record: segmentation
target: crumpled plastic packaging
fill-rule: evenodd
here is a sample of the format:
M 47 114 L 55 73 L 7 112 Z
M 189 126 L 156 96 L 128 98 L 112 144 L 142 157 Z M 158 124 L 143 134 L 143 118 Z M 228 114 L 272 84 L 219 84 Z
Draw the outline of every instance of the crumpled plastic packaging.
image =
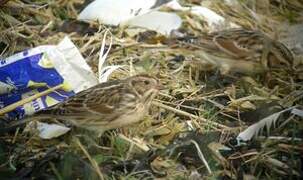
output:
M 56 138 L 60 136 L 65 134 L 71 130 L 72 129 L 63 125 L 57 124 L 51 124 L 35 121 L 37 122 L 30 122 L 26 127 L 23 132 L 27 132 L 32 133 L 38 132 L 39 133 L 39 137 L 43 139 L 49 139 Z
M 86 7 L 79 15 L 78 20 L 86 21 L 97 20 L 102 23 L 109 25 L 118 26 L 118 25 L 125 26 L 132 30 L 137 29 L 144 30 L 146 29 L 155 31 L 162 34 L 162 35 L 169 36 L 172 31 L 177 29 L 181 27 L 182 23 L 182 19 L 176 14 L 171 12 L 161 12 L 156 10 L 158 9 L 172 0 L 114 0 L 116 1 L 108 0 L 95 0 Z
M 103 23 L 108 25 L 112 25 L 116 26 L 123 22 L 125 22 L 137 16 L 143 15 L 149 12 L 158 8 L 171 0 L 113 0 L 96 0 L 92 2 L 79 14 L 78 19 L 81 20 L 98 20 Z
M 6 118 L 11 119 L 20 119 L 26 115 L 30 115 L 38 111 L 54 105 L 81 91 L 98 84 L 98 80 L 76 47 L 67 36 L 57 45 L 46 45 L 23 51 L 5 59 L 0 59 L 0 109 L 28 97 L 52 87 L 62 84 L 63 88 L 47 95 L 41 97 L 22 106 L 20 106 L 14 110 L 6 114 Z

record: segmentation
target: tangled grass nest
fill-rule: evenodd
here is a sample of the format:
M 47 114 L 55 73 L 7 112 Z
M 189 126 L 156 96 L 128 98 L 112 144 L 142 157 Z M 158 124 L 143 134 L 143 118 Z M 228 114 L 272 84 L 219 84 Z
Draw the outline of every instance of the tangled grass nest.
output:
M 233 146 L 233 141 L 237 134 L 252 124 L 286 108 L 302 104 L 303 88 L 301 79 L 285 73 L 272 73 L 269 78 L 262 75 L 252 77 L 237 74 L 221 75 L 214 70 L 207 72 L 196 71 L 190 67 L 186 67 L 181 71 L 177 71 L 187 59 L 192 58 L 170 49 L 162 43 L 166 38 L 154 32 L 143 32 L 131 38 L 122 27 L 110 27 L 94 23 L 90 24 L 74 20 L 88 2 L 81 0 L 34 1 L 20 0 L 12 0 L 5 3 L 0 0 L 0 52 L 1 58 L 7 57 L 23 50 L 46 44 L 56 44 L 67 34 L 77 46 L 93 70 L 97 72 L 98 54 L 105 30 L 110 29 L 113 39 L 113 45 L 107 60 L 110 65 L 125 65 L 125 68 L 112 74 L 111 78 L 116 79 L 142 72 L 156 75 L 166 87 L 154 104 L 149 115 L 138 125 L 119 129 L 108 132 L 100 139 L 93 138 L 88 131 L 79 133 L 76 129 L 62 137 L 50 140 L 42 140 L 34 133 L 28 133 L 18 130 L 13 133 L 0 134 L 0 170 L 1 178 L 38 179 L 133 179 L 200 179 L 204 178 L 249 179 L 275 179 L 302 178 L 302 118 L 287 113 L 280 117 L 280 124 L 265 135 L 261 134 L 245 145 L 240 147 Z M 253 0 L 241 1 L 210 1 L 189 0 L 180 2 L 187 5 L 203 4 L 232 22 L 245 28 L 259 29 L 275 37 L 279 37 L 275 30 L 287 24 L 299 24 L 302 19 L 303 4 L 299 0 L 289 1 L 270 0 L 266 1 Z M 183 18 L 182 30 L 195 35 L 208 30 L 207 24 L 202 18 L 184 13 L 179 13 Z M 297 54 L 298 60 L 303 55 Z

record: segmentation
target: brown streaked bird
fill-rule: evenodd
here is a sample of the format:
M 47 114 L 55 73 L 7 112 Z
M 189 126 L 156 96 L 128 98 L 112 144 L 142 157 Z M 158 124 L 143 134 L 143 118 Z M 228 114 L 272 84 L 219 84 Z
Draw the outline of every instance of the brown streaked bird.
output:
M 90 130 L 96 131 L 100 135 L 107 130 L 123 127 L 140 121 L 143 117 L 147 113 L 152 101 L 158 93 L 161 87 L 160 82 L 154 77 L 147 75 L 137 75 L 121 80 L 115 80 L 100 84 L 83 91 L 70 98 L 69 99 L 46 110 L 39 111 L 35 116 L 26 118 L 29 121 L 42 119 L 53 118 L 64 121 L 69 122 L 73 125 Z
M 292 54 L 290 50 L 283 44 L 258 31 L 253 30 L 237 29 L 230 29 L 202 35 L 198 37 L 190 38 L 185 38 L 186 42 L 182 41 L 178 41 L 189 49 L 195 52 L 201 50 L 206 53 L 210 55 L 211 58 L 219 68 L 227 68 L 227 71 L 242 71 L 241 68 L 245 70 L 258 70 L 262 69 L 266 71 L 266 70 L 279 68 L 293 68 L 293 63 L 294 59 Z

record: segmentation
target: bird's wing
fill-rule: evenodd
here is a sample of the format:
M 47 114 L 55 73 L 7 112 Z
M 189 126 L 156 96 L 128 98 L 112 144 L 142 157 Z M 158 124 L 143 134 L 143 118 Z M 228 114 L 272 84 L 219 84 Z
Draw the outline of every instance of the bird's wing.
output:
M 114 81 L 116 82 L 103 83 L 83 91 L 79 93 L 65 101 L 61 103 L 56 105 L 49 109 L 40 111 L 38 114 L 58 116 L 67 117 L 85 116 L 94 115 L 98 116 L 101 118 L 114 114 L 120 107 L 121 101 L 123 101 L 123 95 L 127 88 L 124 87 L 123 83 L 119 83 L 119 81 Z
M 216 34 L 211 35 L 213 36 L 213 41 L 214 43 L 219 49 L 227 54 L 236 58 L 247 59 L 254 59 L 256 55 L 261 54 L 261 53 L 263 46 L 263 38 L 262 34 L 259 33 L 254 31 L 249 31 L 237 29 L 233 30 L 224 31 Z
M 228 30 L 209 33 L 203 33 L 198 37 L 191 37 L 179 38 L 179 42 L 184 45 L 188 48 L 194 50 L 200 49 L 208 52 L 213 53 L 217 56 L 221 56 L 221 57 L 238 59 L 245 60 L 251 60 L 255 61 L 261 53 L 263 48 L 263 40 L 264 36 L 260 33 L 255 31 L 251 31 L 240 29 L 230 29 Z

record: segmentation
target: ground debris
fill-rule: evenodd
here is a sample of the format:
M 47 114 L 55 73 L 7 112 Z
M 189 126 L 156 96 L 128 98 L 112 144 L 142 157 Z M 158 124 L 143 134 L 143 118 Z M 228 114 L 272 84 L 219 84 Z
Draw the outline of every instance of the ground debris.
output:
M 200 69 L 193 62 L 205 57 L 203 51 L 199 55 L 192 52 L 194 44 L 190 40 L 210 30 L 205 19 L 185 11 L 175 12 L 183 19 L 182 27 L 170 36 L 164 36 L 154 31 L 143 31 L 139 33 L 128 31 L 122 26 L 108 26 L 94 22 L 81 22 L 76 20 L 79 13 L 89 1 L 81 0 L 39 1 L 12 0 L 8 1 L 0 1 L 0 60 L 21 51 L 41 45 L 56 44 L 67 35 L 77 46 L 95 73 L 98 68 L 98 53 L 105 31 L 110 30 L 113 39 L 111 49 L 107 59 L 108 65 L 122 65 L 126 67 L 113 73 L 109 79 L 117 79 L 138 73 L 148 73 L 157 76 L 165 87 L 152 107 L 149 115 L 139 124 L 107 132 L 99 138 L 92 132 L 74 128 L 64 136 L 49 140 L 42 140 L 34 133 L 24 133 L 24 127 L 2 131 L 1 127 L 7 124 L 0 118 L 0 176 L 4 179 L 99 179 L 101 174 L 106 179 L 240 179 L 302 179 L 303 124 L 300 115 L 303 103 L 302 64 L 300 51 L 296 50 L 295 57 L 297 66 L 291 71 L 283 69 L 276 69 L 251 75 L 238 72 L 223 73 L 215 64 L 205 61 Z M 264 3 L 258 0 L 242 1 L 215 1 L 183 0 L 178 2 L 185 6 L 205 6 L 240 27 L 248 29 L 258 29 L 272 38 L 290 43 L 286 36 L 292 33 L 284 33 L 282 37 L 276 29 L 285 29 L 285 22 L 296 25 L 302 22 L 303 3 L 298 0 L 291 1 L 281 0 L 266 0 Z M 291 107 L 297 107 L 297 114 L 286 113 L 281 116 L 277 125 L 272 125 L 269 133 L 260 133 L 247 142 L 239 143 L 236 137 L 248 127 L 267 117 Z M 175 40 L 181 37 L 194 37 L 185 42 L 193 47 L 184 50 L 177 48 L 185 45 Z M 105 50 L 109 48 L 110 42 L 106 42 Z M 173 11 L 165 6 L 165 11 Z M 293 51 L 299 48 L 294 46 Z

